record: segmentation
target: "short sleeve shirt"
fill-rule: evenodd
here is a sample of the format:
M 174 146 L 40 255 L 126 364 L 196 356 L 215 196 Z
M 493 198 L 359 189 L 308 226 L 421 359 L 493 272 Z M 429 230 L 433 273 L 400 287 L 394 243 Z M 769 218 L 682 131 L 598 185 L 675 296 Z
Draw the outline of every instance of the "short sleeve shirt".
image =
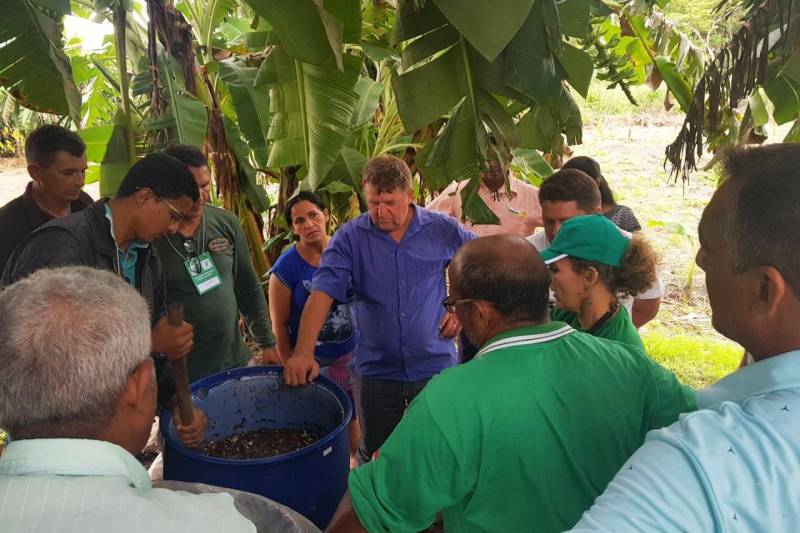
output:
M 472 361 L 447 370 L 431 380 L 412 404 L 374 461 L 350 472 L 349 487 L 358 519 L 371 532 L 417 532 L 431 525 L 438 511 L 442 511 L 447 533 L 496 531 L 511 532 L 562 531 L 574 525 L 630 455 L 641 445 L 648 430 L 670 424 L 681 413 L 695 409 L 693 394 L 678 383 L 676 378 L 637 350 L 623 344 L 593 337 L 576 331 L 564 323 L 554 322 L 545 325 L 511 330 L 490 340 Z
M 698 411 L 684 415 L 669 427 L 648 433 L 645 443 L 626 463 L 575 529 L 581 531 L 614 531 L 625 532 L 665 530 L 675 531 L 732 532 L 746 531 L 783 532 L 797 531 L 800 523 L 800 498 L 797 493 L 800 469 L 800 351 L 793 351 L 757 362 L 728 375 L 711 387 L 697 393 Z
M 294 246 L 282 254 L 272 268 L 272 274 L 291 291 L 291 312 L 289 324 L 290 339 L 292 346 L 296 344 L 300 321 L 303 309 L 312 289 L 312 279 L 318 268 L 306 262 Z M 358 334 L 352 302 L 352 286 L 347 291 L 348 302 L 334 301 L 316 343 L 315 356 L 322 360 L 337 358 L 354 350 L 358 342 Z

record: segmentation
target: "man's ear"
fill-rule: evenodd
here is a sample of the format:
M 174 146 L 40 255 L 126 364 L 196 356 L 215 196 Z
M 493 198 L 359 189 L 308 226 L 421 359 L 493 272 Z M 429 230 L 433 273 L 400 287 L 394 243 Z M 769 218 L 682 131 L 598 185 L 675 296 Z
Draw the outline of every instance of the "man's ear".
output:
M 751 294 L 755 294 L 753 301 L 753 312 L 755 317 L 766 318 L 776 316 L 780 311 L 780 307 L 783 300 L 787 293 L 787 289 L 786 282 L 779 270 L 771 266 L 759 266 L 751 269 L 747 274 L 749 281 L 748 285 L 752 287 L 753 291 Z
M 137 207 L 140 207 L 146 203 L 149 198 L 154 197 L 154 193 L 148 188 L 142 188 L 137 190 L 134 196 L 135 202 Z
M 124 391 L 121 398 L 122 402 L 135 409 L 147 405 L 147 398 L 150 393 L 152 387 L 155 387 L 155 367 L 152 359 L 148 356 L 129 376 Z
M 39 182 L 41 179 L 41 168 L 39 164 L 35 163 L 27 164 L 27 171 L 30 177 L 35 181 Z

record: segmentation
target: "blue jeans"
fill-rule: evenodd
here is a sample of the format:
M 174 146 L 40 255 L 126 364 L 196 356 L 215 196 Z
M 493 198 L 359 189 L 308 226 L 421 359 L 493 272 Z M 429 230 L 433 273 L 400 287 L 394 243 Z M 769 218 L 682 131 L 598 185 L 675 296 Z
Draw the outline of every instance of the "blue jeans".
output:
M 413 382 L 409 382 L 375 379 L 353 375 L 353 388 L 358 418 L 360 422 L 362 435 L 358 451 L 358 464 L 364 464 L 370 461 L 373 455 L 383 444 L 400 421 L 406 408 L 425 386 L 430 378 Z

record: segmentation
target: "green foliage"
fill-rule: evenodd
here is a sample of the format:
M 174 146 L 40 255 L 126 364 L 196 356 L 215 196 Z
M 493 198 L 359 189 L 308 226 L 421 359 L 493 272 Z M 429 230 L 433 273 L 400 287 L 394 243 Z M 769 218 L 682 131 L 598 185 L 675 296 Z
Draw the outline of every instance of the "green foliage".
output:
M 732 342 L 721 342 L 715 338 L 684 334 L 677 334 L 658 331 L 644 333 L 643 338 L 645 349 L 649 356 L 659 363 L 676 374 L 680 381 L 696 389 L 706 388 L 723 377 L 736 369 L 743 355 L 743 349 Z
M 72 78 L 70 64 L 63 50 L 61 18 L 69 12 L 69 3 L 60 1 L 24 0 L 7 0 L 3 6 L 3 15 L 0 19 L 0 86 L 6 87 L 17 100 L 27 108 L 42 112 L 68 116 L 77 120 L 80 113 L 81 97 Z

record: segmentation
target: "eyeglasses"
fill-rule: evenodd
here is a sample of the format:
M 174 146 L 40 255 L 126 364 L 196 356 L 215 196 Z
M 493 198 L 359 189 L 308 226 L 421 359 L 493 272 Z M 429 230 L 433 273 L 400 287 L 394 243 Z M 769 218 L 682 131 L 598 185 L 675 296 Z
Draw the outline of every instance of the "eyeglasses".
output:
M 446 297 L 442 302 L 442 304 L 446 311 L 450 313 L 454 313 L 456 306 L 477 301 L 477 299 L 473 299 L 469 298 L 452 301 L 448 301 Z
M 165 198 L 157 197 L 160 200 L 167 204 L 171 211 L 170 215 L 171 219 L 175 222 L 180 222 L 186 215 L 177 209 L 167 200 Z

